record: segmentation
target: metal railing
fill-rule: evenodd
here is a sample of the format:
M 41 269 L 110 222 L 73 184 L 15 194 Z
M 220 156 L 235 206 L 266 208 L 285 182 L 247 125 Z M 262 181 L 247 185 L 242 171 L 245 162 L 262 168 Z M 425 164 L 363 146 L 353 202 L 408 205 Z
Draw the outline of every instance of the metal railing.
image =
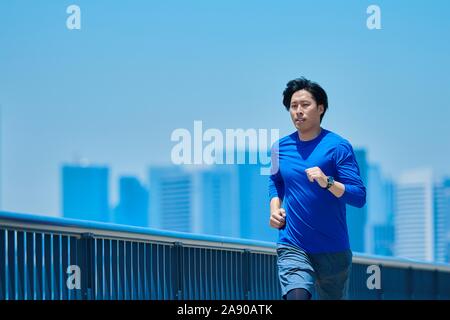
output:
M 190 234 L 135 227 L 32 215 L 0 212 L 0 300 L 70 300 L 77 299 L 126 300 L 133 299 L 242 300 L 281 300 L 276 261 L 276 245 L 272 243 L 223 237 Z M 350 299 L 450 299 L 450 265 L 432 264 L 391 258 L 354 254 L 350 285 Z M 377 265 L 381 271 L 381 289 L 369 289 L 367 285 L 367 267 L 371 265 Z

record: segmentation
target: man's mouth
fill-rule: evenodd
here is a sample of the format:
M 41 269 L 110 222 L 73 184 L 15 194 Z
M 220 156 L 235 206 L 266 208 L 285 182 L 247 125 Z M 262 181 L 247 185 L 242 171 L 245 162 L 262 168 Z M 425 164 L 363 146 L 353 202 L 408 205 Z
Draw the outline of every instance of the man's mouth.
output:
M 294 121 L 299 122 L 303 122 L 306 120 L 304 119 L 297 119 Z

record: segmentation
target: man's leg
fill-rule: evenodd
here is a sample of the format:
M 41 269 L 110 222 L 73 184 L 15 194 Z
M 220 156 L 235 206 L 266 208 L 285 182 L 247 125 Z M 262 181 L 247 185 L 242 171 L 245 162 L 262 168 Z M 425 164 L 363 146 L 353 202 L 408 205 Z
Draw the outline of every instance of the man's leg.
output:
M 283 245 L 277 245 L 277 261 L 282 297 L 285 300 L 307 298 L 314 288 L 315 277 L 314 270 L 312 267 L 310 259 L 306 252 L 296 247 Z
M 309 291 L 305 289 L 301 288 L 296 288 L 289 291 L 286 296 L 286 300 L 309 300 L 311 299 L 311 295 Z
M 351 274 L 352 254 L 350 250 L 344 252 L 327 254 L 318 254 L 313 256 L 312 259 L 314 263 L 314 267 L 317 273 L 317 279 L 316 286 L 320 299 L 324 299 L 329 300 L 329 299 L 336 300 L 347 299 L 350 274 Z
M 322 278 L 323 279 L 319 278 L 316 284 L 318 294 L 321 300 L 344 300 L 348 299 L 348 293 L 349 281 L 351 266 L 348 269 L 339 273 L 334 276 Z

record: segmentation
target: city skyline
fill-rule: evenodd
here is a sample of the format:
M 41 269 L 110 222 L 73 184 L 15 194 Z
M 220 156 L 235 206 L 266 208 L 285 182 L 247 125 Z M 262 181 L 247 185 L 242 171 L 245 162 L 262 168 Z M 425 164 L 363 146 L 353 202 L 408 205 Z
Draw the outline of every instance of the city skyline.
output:
M 78 165 L 87 167 L 92 166 L 96 166 L 107 167 L 111 169 L 111 172 L 107 173 L 111 176 L 108 183 L 108 189 L 110 190 L 108 204 L 112 206 L 119 204 L 119 199 L 120 197 L 118 188 L 114 188 L 115 184 L 115 181 L 125 176 L 131 176 L 136 177 L 141 181 L 145 181 L 146 177 L 146 172 L 151 165 L 147 165 L 142 168 L 136 169 L 135 168 L 134 173 L 130 173 L 130 169 L 123 172 L 118 172 L 114 170 L 115 168 L 106 161 L 101 163 L 95 162 L 91 162 L 89 159 L 74 153 L 73 161 L 66 161 L 61 163 L 58 167 L 63 166 L 66 164 L 73 165 Z M 405 172 L 421 169 L 422 170 L 432 170 L 434 178 L 437 182 L 450 177 L 450 174 L 438 174 L 436 170 L 429 166 L 422 166 L 413 168 L 406 169 L 398 173 L 398 178 Z M 368 159 L 367 155 L 370 154 L 369 149 L 354 147 L 355 150 L 364 150 L 366 159 L 369 165 L 375 165 L 381 170 L 381 174 L 388 179 L 395 181 L 397 179 L 391 175 L 377 162 L 373 162 Z M 47 207 L 58 207 L 58 210 L 54 211 L 33 211 L 28 213 L 44 215 L 57 216 L 62 214 L 59 200 L 62 196 L 54 199 L 59 202 L 51 204 L 52 205 L 47 204 Z M 200 164 L 198 165 L 192 164 L 187 166 L 200 168 L 211 165 Z M 25 212 L 27 211 L 14 210 L 10 210 L 0 207 L 0 211 L 1 210 L 15 212 Z M 156 164 L 160 166 L 174 165 L 172 162 L 170 162 Z M 220 166 L 229 166 L 234 164 L 217 164 Z M 135 173 L 140 171 L 145 173 L 143 174 Z M 0 206 L 3 205 L 0 201 Z M 182 167 L 185 165 L 179 165 Z
M 144 172 L 144 175 L 136 174 L 132 174 L 128 171 L 118 172 L 113 176 L 111 173 L 115 168 L 106 162 L 99 163 L 90 161 L 89 159 L 81 157 L 77 157 L 74 161 L 62 162 L 55 171 L 56 173 L 62 166 L 69 165 L 84 167 L 106 167 L 110 172 L 108 173 L 110 177 L 108 184 L 109 193 L 108 204 L 112 207 L 119 204 L 120 197 L 119 194 L 119 188 L 116 188 L 117 181 L 122 177 L 128 176 L 137 178 L 140 181 L 146 181 L 148 177 L 147 172 L 152 165 L 148 165 L 138 170 Z M 417 167 L 399 172 L 399 178 L 405 171 L 417 170 L 419 169 L 432 171 L 435 182 L 438 182 L 446 178 L 450 178 L 450 174 L 439 175 L 430 167 Z M 380 174 L 387 179 L 395 182 L 396 178 L 386 173 L 386 172 L 379 163 L 366 160 L 369 166 L 376 166 L 380 170 Z M 62 198 L 62 193 L 60 198 L 58 196 L 56 205 L 54 204 L 59 209 L 55 212 L 28 212 L 31 213 L 57 216 L 62 214 L 60 199 Z M 210 167 L 215 165 L 204 165 L 206 164 L 197 165 L 193 164 L 189 165 L 175 165 L 169 162 L 167 163 L 161 163 L 156 166 L 165 166 L 170 165 L 183 167 L 202 168 Z M 217 166 L 232 166 L 238 164 L 214 164 Z M 355 148 L 354 146 L 355 151 L 363 149 L 366 155 L 370 152 L 363 148 Z M 16 210 L 5 210 L 1 207 L 0 210 L 20 212 Z M 254 163 L 246 160 L 245 164 Z
M 153 165 L 148 165 L 137 171 L 143 171 L 145 175 L 131 174 L 127 171 L 117 173 L 116 175 L 117 179 L 112 178 L 109 182 L 109 187 L 112 191 L 116 186 L 116 180 L 119 181 L 121 177 L 125 177 L 128 176 L 137 178 L 141 181 L 147 181 L 148 176 L 147 172 Z M 92 162 L 85 158 L 81 158 L 76 160 L 62 163 L 58 166 L 58 170 L 62 166 L 67 165 L 71 165 L 83 167 L 88 167 L 92 166 L 97 167 L 108 167 L 111 171 L 115 170 L 113 166 L 105 162 L 100 163 Z M 236 164 L 213 164 L 209 165 L 203 164 L 198 165 L 194 164 L 190 164 L 186 165 L 182 164 L 179 165 L 168 162 L 154 165 L 163 167 L 171 166 L 183 168 L 189 168 L 198 169 L 219 166 L 228 167 L 242 164 L 234 163 Z M 450 177 L 450 174 L 438 175 L 436 171 L 431 167 L 418 167 L 400 172 L 398 176 L 399 177 L 406 172 L 418 170 L 430 170 L 433 174 L 434 183 Z M 366 158 L 368 167 L 376 167 L 383 178 L 394 182 L 399 179 L 394 177 L 393 177 L 386 172 L 379 163 L 370 161 Z M 111 191 L 109 204 L 112 206 L 118 204 L 119 196 L 113 198 Z M 366 155 L 369 152 L 363 148 L 354 148 L 355 152 L 363 149 Z M 246 165 L 254 163 L 247 160 L 242 165 Z M 56 213 L 59 214 L 60 210 Z M 58 206 L 59 208 L 59 201 Z
M 265 241 L 276 241 L 276 230 L 268 227 L 267 221 L 268 213 L 264 215 L 268 208 L 267 177 L 260 174 L 260 165 L 256 164 L 212 165 L 208 166 L 180 165 L 149 166 L 147 179 L 142 181 L 135 177 L 126 176 L 120 177 L 118 186 L 122 195 L 116 204 L 110 204 L 110 218 L 109 222 L 200 234 L 216 235 Z M 450 242 L 450 178 L 435 176 L 431 170 L 419 169 L 402 173 L 401 178 L 395 181 L 382 175 L 380 166 L 367 162 L 365 158 L 366 150 L 356 149 L 355 152 L 364 183 L 368 186 L 368 203 L 360 209 L 347 206 L 347 221 L 352 251 L 372 254 L 400 256 L 422 260 L 444 262 L 450 258 L 449 246 Z M 409 197 L 409 191 L 403 192 L 405 181 L 417 181 L 424 171 L 431 196 L 426 196 L 423 205 L 417 206 L 416 198 L 420 199 L 421 193 Z M 109 167 L 78 165 L 79 170 L 87 170 L 82 174 L 90 180 Z M 429 222 L 418 224 L 426 226 L 424 239 L 420 241 L 421 233 L 417 228 L 413 230 L 408 226 L 415 225 L 412 219 Z M 418 241 L 426 246 L 421 249 L 412 245 Z M 74 165 L 65 165 L 64 168 L 74 170 Z M 251 157 L 250 153 L 245 154 L 246 163 Z M 93 202 L 104 203 L 103 197 Z M 109 194 L 109 190 L 105 190 L 102 194 Z M 66 182 L 62 186 L 74 184 Z

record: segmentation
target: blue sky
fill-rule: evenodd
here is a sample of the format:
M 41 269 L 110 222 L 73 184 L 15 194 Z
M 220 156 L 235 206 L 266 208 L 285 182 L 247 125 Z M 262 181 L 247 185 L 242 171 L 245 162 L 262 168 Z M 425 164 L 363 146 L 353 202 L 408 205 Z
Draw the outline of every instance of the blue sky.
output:
M 57 215 L 60 211 L 60 165 L 79 156 L 87 157 L 92 163 L 110 165 L 113 202 L 119 174 L 135 174 L 145 181 L 148 165 L 170 162 L 170 133 L 177 128 L 193 129 L 193 120 L 202 120 L 205 128 L 279 128 L 282 136 L 295 131 L 281 103 L 281 93 L 288 80 L 303 75 L 320 83 L 328 91 L 330 106 L 322 125 L 349 139 L 355 147 L 367 147 L 369 160 L 380 165 L 385 173 L 395 177 L 400 171 L 427 166 L 432 167 L 438 175 L 450 175 L 450 142 L 447 122 L 450 117 L 450 40 L 450 2 L 446 1 L 271 1 L 262 0 L 236 1 L 9 1 L 0 1 L 0 103 L 2 107 L 1 152 L 1 210 Z M 372 4 L 380 5 L 382 30 L 368 30 L 366 8 Z M 68 30 L 66 9 L 71 3 L 81 7 L 81 30 Z

